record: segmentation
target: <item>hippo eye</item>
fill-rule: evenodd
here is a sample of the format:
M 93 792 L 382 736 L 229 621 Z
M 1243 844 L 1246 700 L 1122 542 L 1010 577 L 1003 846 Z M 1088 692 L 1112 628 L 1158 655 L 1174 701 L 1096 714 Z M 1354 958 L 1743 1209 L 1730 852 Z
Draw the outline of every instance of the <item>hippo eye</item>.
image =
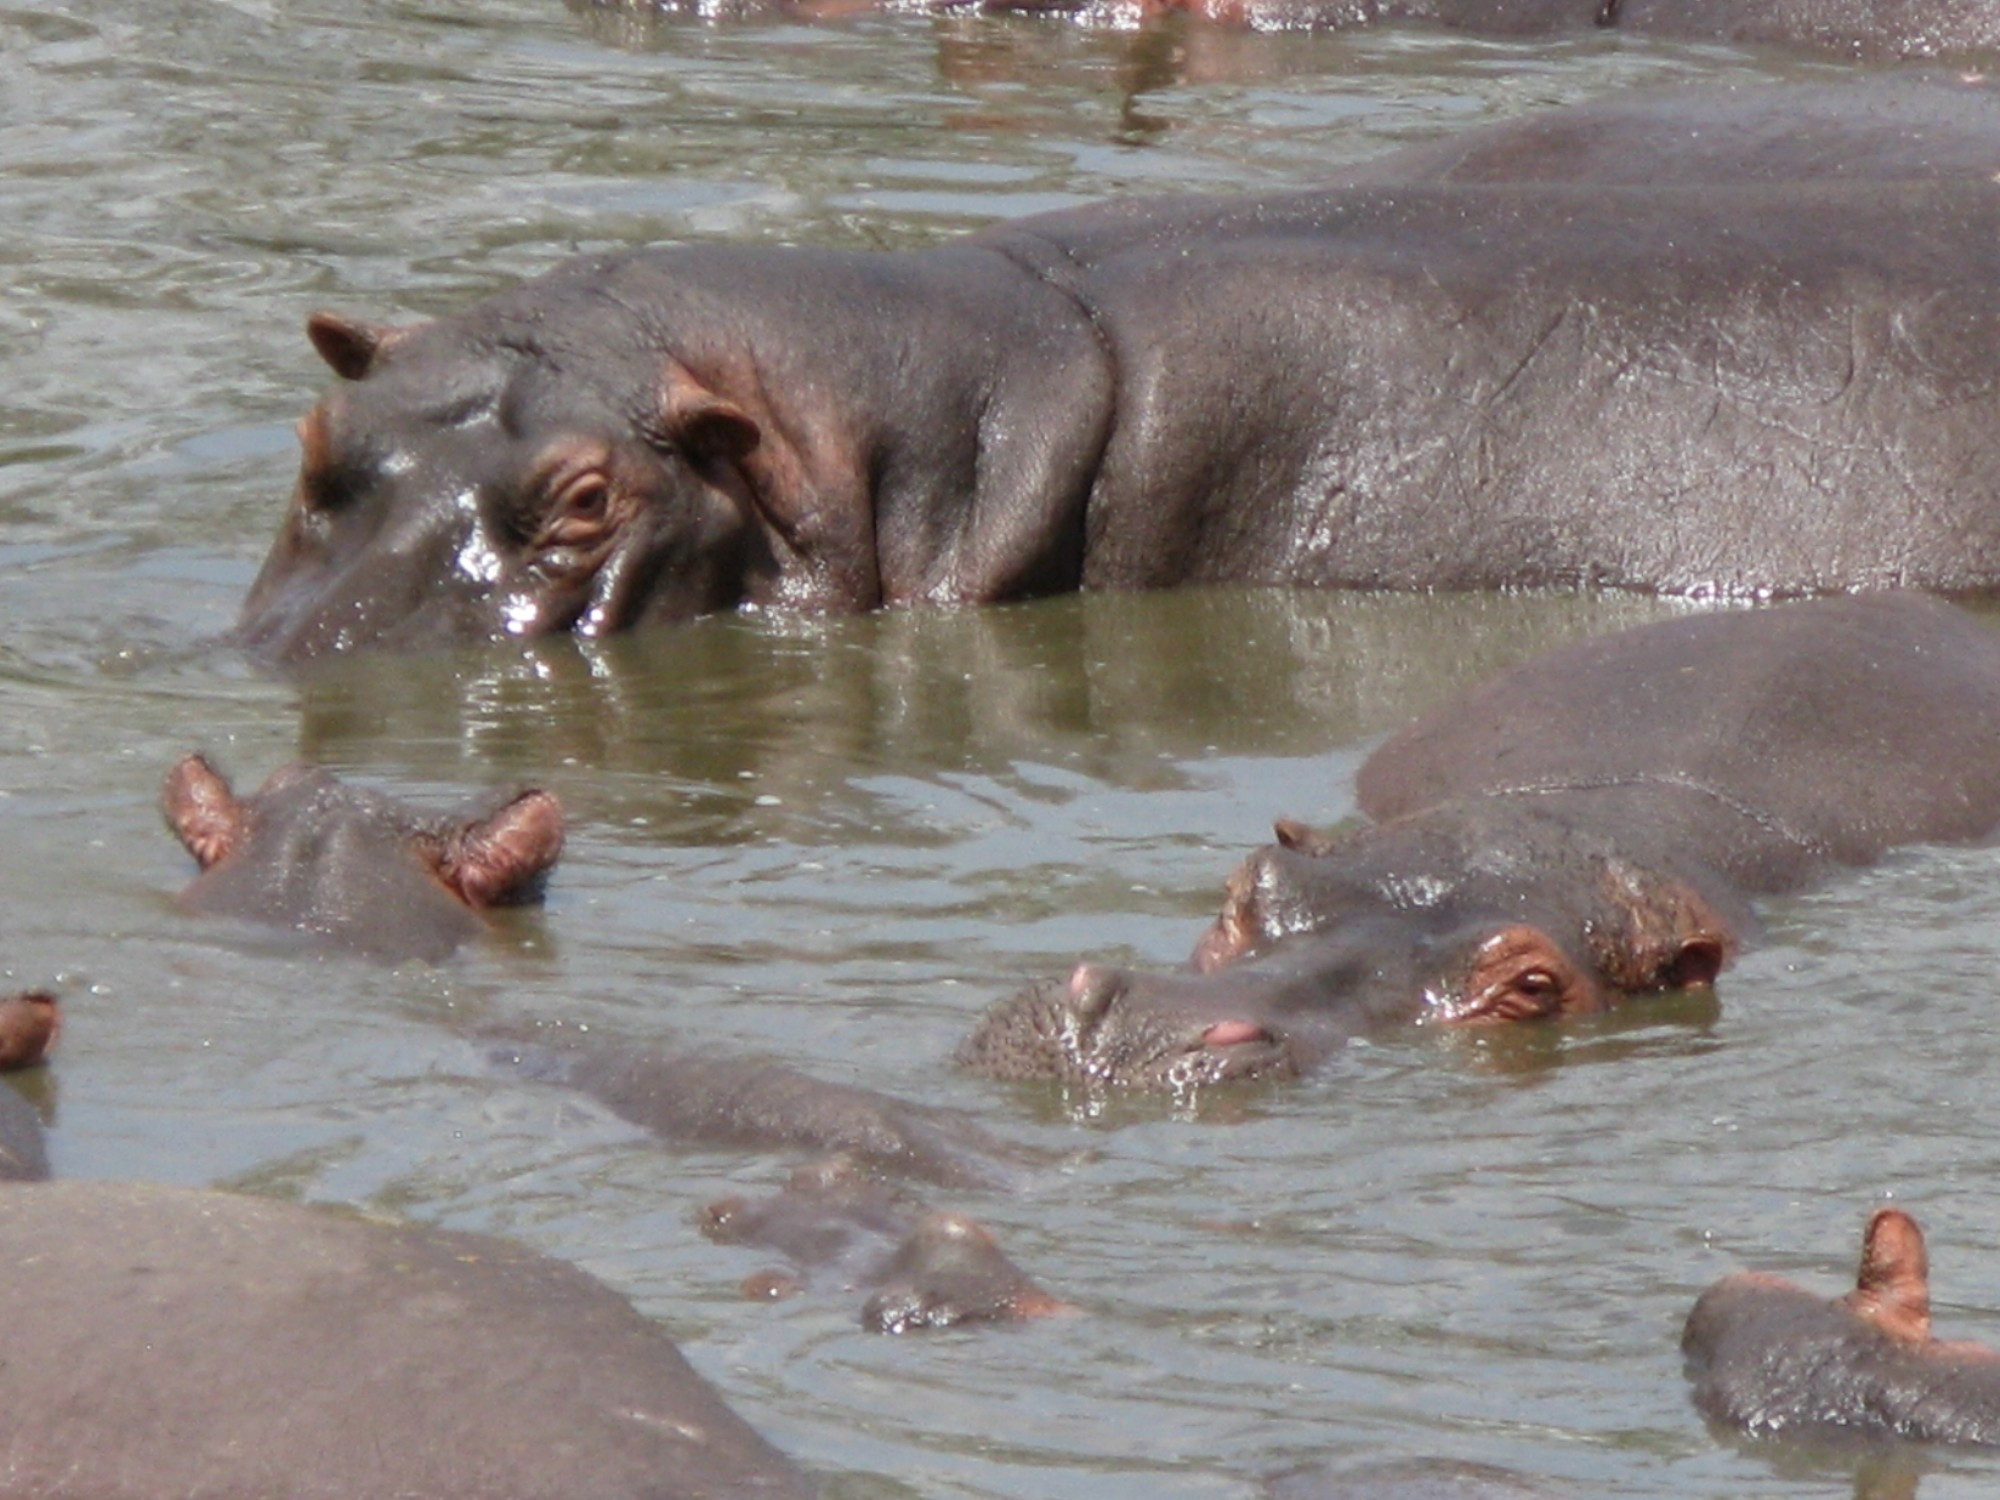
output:
M 1554 974 L 1542 969 L 1530 969 L 1519 975 L 1514 981 L 1514 988 L 1523 994 L 1536 999 L 1549 997 L 1557 993 L 1560 987 L 1559 982 Z
M 598 539 L 608 525 L 612 506 L 612 489 L 608 476 L 600 470 L 590 469 L 568 477 L 557 490 L 542 529 L 541 541 L 548 546 L 570 546 L 585 545 Z

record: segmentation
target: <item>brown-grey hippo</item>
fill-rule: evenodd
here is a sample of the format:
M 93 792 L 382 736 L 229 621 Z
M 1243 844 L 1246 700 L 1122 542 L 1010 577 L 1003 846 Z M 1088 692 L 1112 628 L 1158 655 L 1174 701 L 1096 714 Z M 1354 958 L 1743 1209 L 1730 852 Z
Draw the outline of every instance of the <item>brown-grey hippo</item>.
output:
M 718 1242 L 771 1248 L 786 1256 L 799 1275 L 767 1272 L 745 1279 L 745 1294 L 767 1297 L 790 1295 L 807 1278 L 830 1273 L 848 1287 L 870 1289 L 860 1313 L 863 1326 L 890 1333 L 950 1327 L 972 1322 L 1010 1322 L 1075 1310 L 1040 1289 L 1005 1254 L 989 1230 L 964 1214 L 929 1208 L 843 1154 L 796 1169 L 782 1190 L 759 1200 L 733 1196 L 708 1206 L 704 1231 Z
M 1866 1229 L 1856 1290 L 1844 1296 L 1824 1299 L 1776 1276 L 1745 1272 L 1726 1276 L 1700 1295 L 1684 1327 L 1683 1346 L 1696 1407 L 1709 1419 L 1759 1436 L 1846 1433 L 1948 1443 L 2000 1444 L 2000 1350 L 1973 1343 L 1940 1341 L 1931 1335 L 1927 1257 L 1923 1236 L 1914 1219 L 1900 1209 L 1882 1208 L 1873 1215 Z
M 1271 195 L 1144 197 L 1008 222 L 925 249 L 879 253 L 693 244 L 581 258 L 453 316 L 403 327 L 317 313 L 308 334 L 341 381 L 302 422 L 302 472 L 282 529 L 246 601 L 236 639 L 264 657 L 292 661 L 348 647 L 574 631 L 585 636 L 744 605 L 830 610 L 1209 582 L 1396 588 L 1605 585 L 1727 596 L 1899 585 L 1982 591 L 2000 576 L 2000 186 L 1978 152 L 2000 155 L 2000 90 L 1969 82 L 1857 81 L 1845 110 L 1812 107 L 1782 150 L 1768 142 L 1783 93 L 1690 90 L 1676 106 L 1683 129 L 1633 130 L 1563 180 L 1450 181 L 1426 147 L 1404 183 L 1391 159 L 1364 181 Z M 1466 149 L 1534 158 L 1530 120 L 1466 136 Z M 1913 120 L 1953 147 L 1933 161 L 1908 145 Z M 1756 150 L 1716 150 L 1687 121 L 1727 142 L 1744 119 Z
M 1624 996 L 1710 984 L 1754 925 L 1748 897 L 1795 888 L 1836 867 L 1866 864 L 1898 844 L 1979 838 L 2000 823 L 2000 630 L 1951 605 L 1919 595 L 1887 593 L 1675 618 L 1559 649 L 1502 674 L 1394 736 L 1361 766 L 1355 793 L 1369 824 L 1324 837 L 1290 824 L 1230 877 L 1225 905 L 1183 974 L 1144 975 L 1093 964 L 996 1005 L 961 1048 L 960 1062 L 985 1075 L 1158 1088 L 1300 1072 L 1366 1028 L 1395 1023 L 1464 1025 L 1600 1011 Z
M 540 790 L 525 791 L 479 814 L 424 815 L 379 794 L 347 785 L 324 770 L 293 764 L 274 773 L 256 793 L 241 798 L 203 757 L 191 753 L 176 764 L 166 778 L 161 804 L 167 821 L 202 869 L 178 899 L 190 912 L 243 919 L 296 931 L 313 941 L 389 963 L 412 957 L 438 962 L 482 929 L 479 910 L 534 899 L 563 848 L 563 818 L 555 797 Z
M 1025 1188 L 1046 1159 L 993 1135 L 959 1112 L 918 1105 L 856 1086 L 825 1081 L 771 1059 L 635 1046 L 604 1036 L 548 1027 L 489 1031 L 489 1059 L 522 1076 L 580 1091 L 671 1146 L 786 1147 L 831 1154 L 795 1170 L 782 1190 L 760 1200 L 734 1196 L 709 1206 L 703 1226 L 712 1239 L 777 1250 L 791 1262 L 792 1272 L 761 1272 L 744 1283 L 750 1295 L 777 1297 L 824 1278 L 871 1292 L 860 1311 L 864 1327 L 896 1333 L 976 1322 L 1015 1321 L 1070 1309 L 1041 1290 L 1007 1257 L 989 1231 L 964 1213 L 927 1207 L 906 1185 L 912 1180 L 972 1191 Z
M 796 1468 L 731 1411 L 653 1323 L 583 1272 L 507 1242 L 231 1194 L 122 1183 L 57 1182 L 0 1188 L 0 1259 L 27 1294 L 10 1299 L 5 1359 L 0 1359 L 0 1468 L 7 1494 L 20 1500 L 155 1500 L 164 1495 L 306 1500 L 398 1495 L 454 1496 L 470 1500 L 681 1500 L 808 1496 L 812 1488 Z

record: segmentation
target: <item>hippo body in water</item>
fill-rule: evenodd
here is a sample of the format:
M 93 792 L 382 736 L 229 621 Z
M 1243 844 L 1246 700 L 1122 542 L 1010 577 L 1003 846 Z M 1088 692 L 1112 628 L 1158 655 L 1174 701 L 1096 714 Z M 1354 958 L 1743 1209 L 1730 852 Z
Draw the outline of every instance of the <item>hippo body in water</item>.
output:
M 321 313 L 308 332 L 342 382 L 304 419 L 299 486 L 239 623 L 244 647 L 283 662 L 354 647 L 615 630 L 747 605 L 833 611 L 1208 582 L 1387 588 L 1602 585 L 1729 595 L 1901 586 L 1974 591 L 2000 582 L 2000 246 L 2000 88 L 1894 79 L 1802 90 L 1797 130 L 1780 130 L 1788 90 L 1692 91 L 1623 125 L 1601 112 L 1513 121 L 1459 138 L 1484 167 L 1450 172 L 1428 146 L 1325 187 L 1269 195 L 1141 197 L 1025 218 L 926 248 L 872 254 L 773 246 L 676 245 L 580 259 L 451 317 L 399 328 Z
M 1712 1421 L 1757 1435 L 1898 1437 L 1925 1442 L 2000 1445 L 2000 1350 L 1977 1344 L 1939 1340 L 1931 1335 L 1927 1253 L 1921 1231 L 1907 1212 L 1879 1209 L 1867 1228 L 1856 1289 L 1843 1297 L 1823 1298 L 1769 1274 L 1737 1272 L 1704 1291 L 1684 1325 L 1683 1348 L 1696 1406 Z
M 300 933 L 310 942 L 388 962 L 414 957 L 438 962 L 483 929 L 479 910 L 534 899 L 561 852 L 564 820 L 552 795 L 528 790 L 484 812 L 454 816 L 424 815 L 377 793 L 349 786 L 323 770 L 294 764 L 273 774 L 256 793 L 241 798 L 201 755 L 186 756 L 166 779 L 161 805 L 169 824 L 202 869 L 178 899 L 185 909 L 201 915 L 239 918 Z
M 1755 924 L 1748 897 L 1797 888 L 1834 868 L 1867 864 L 1898 844 L 1976 839 L 2000 824 L 2000 632 L 1956 607 L 1922 596 L 1893 593 L 1682 617 L 1563 648 L 1503 674 L 1418 722 L 1375 752 L 1358 773 L 1357 802 L 1372 823 L 1327 838 L 1291 824 L 1229 878 L 1224 908 L 1183 974 L 1142 975 L 1085 963 L 1066 982 L 1038 985 L 989 1011 L 959 1052 L 962 1064 L 987 1075 L 1162 1088 L 1305 1070 L 1353 1035 L 1390 1023 L 1457 1025 L 1595 1012 L 1628 995 L 1710 984 Z
M 703 1500 L 809 1496 L 808 1481 L 727 1407 L 660 1330 L 611 1290 L 571 1267 L 490 1237 L 390 1224 L 248 1196 L 118 1183 L 23 1183 L 0 1188 L 0 1258 L 14 1279 L 0 1377 L 0 1468 L 7 1494 L 25 1500 L 156 1500 L 162 1496 L 250 1496 L 274 1500 L 420 1495 L 506 1500 Z

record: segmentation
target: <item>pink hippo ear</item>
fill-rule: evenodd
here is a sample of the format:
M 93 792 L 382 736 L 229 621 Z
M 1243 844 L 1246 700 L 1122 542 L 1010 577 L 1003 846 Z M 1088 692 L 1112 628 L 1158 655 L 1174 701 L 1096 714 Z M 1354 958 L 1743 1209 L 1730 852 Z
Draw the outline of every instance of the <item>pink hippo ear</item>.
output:
M 1912 1216 L 1896 1208 L 1882 1208 L 1873 1215 L 1866 1230 L 1856 1290 L 1843 1300 L 1850 1310 L 1893 1337 L 1908 1342 L 1925 1342 L 1930 1336 L 1927 1253 L 1922 1232 Z
M 681 365 L 670 363 L 663 383 L 655 435 L 688 456 L 698 459 L 739 460 L 756 449 L 762 440 L 762 428 L 743 408 L 712 391 Z
M 167 822 L 204 872 L 235 851 L 247 832 L 249 815 L 244 805 L 234 795 L 227 780 L 196 752 L 183 757 L 168 773 L 162 793 L 162 809 Z
M 558 861 L 564 843 L 564 819 L 556 797 L 538 789 L 519 794 L 493 814 L 447 831 L 426 842 L 424 850 L 439 878 L 471 907 L 480 908 L 531 900 L 543 875 Z
M 308 338 L 325 362 L 343 379 L 354 381 L 366 376 L 378 358 L 406 335 L 408 330 L 389 325 L 362 322 L 322 309 L 309 315 L 306 327 Z

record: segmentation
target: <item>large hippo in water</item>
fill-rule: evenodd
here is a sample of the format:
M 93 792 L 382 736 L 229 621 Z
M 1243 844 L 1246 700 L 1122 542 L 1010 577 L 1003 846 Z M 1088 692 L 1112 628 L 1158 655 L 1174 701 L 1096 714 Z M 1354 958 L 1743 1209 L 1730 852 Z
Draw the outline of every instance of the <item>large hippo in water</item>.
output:
M 965 1066 L 995 1076 L 1162 1088 L 1300 1071 L 1366 1028 L 1395 1023 L 1478 1024 L 1600 1011 L 1624 996 L 1710 984 L 1753 927 L 1748 897 L 1796 888 L 1833 868 L 1866 864 L 1897 844 L 1976 839 L 2000 822 L 2000 629 L 1928 596 L 1888 593 L 1682 617 L 1562 648 L 1505 673 L 1403 731 L 1363 763 L 1355 792 L 1370 824 L 1326 837 L 1291 824 L 1230 877 L 1224 910 L 1196 947 L 1190 973 L 1145 975 L 1084 963 L 1066 981 L 1037 985 L 989 1011 L 959 1053 Z
M 1855 1291 L 1827 1299 L 1772 1275 L 1738 1272 L 1717 1282 L 1701 1295 L 1684 1326 L 1683 1347 L 1696 1405 L 1710 1420 L 1760 1435 L 1824 1436 L 1839 1433 L 1951 1443 L 2000 1444 L 2000 1350 L 1973 1343 L 1940 1341 L 1931 1334 L 1927 1252 L 1919 1226 L 1906 1212 L 1886 1207 L 1874 1213 L 1866 1230 Z
M 795 1467 L 735 1415 L 681 1356 L 663 1330 L 583 1272 L 503 1241 L 230 1194 L 119 1183 L 23 1183 L 0 1188 L 0 1258 L 12 1285 L 0 1379 L 0 1470 L 7 1495 L 25 1500 L 156 1500 L 163 1496 L 256 1496 L 263 1500 L 418 1495 L 507 1500 L 704 1500 L 808 1496 L 812 1488 Z
M 2000 89 L 1899 79 L 1792 92 L 1695 92 L 1631 118 L 1586 110 L 1555 134 L 1596 143 L 1542 172 L 1548 121 L 1517 121 L 1463 138 L 1495 165 L 1478 181 L 1455 180 L 1429 151 L 1328 188 L 1264 195 L 1141 198 L 1019 220 L 922 250 L 873 253 L 696 244 L 582 258 L 449 318 L 397 327 L 316 313 L 309 337 L 342 381 L 304 418 L 297 493 L 244 609 L 237 638 L 265 657 L 294 660 L 353 646 L 621 628 L 750 604 L 828 610 L 1207 582 L 1406 588 L 1600 584 L 1712 595 L 1898 585 L 1977 591 L 2000 580 L 2000 146 Z

